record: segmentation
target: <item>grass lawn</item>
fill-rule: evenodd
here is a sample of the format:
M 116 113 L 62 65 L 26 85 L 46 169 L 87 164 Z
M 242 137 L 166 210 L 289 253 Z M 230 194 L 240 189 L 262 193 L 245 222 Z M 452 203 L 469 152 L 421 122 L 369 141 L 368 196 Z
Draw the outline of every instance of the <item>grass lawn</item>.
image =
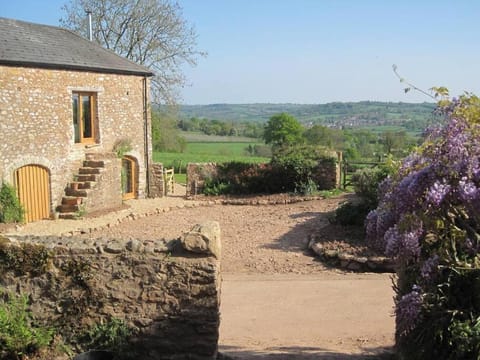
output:
M 153 161 L 163 163 L 165 167 L 169 168 L 174 167 L 176 173 L 185 173 L 185 165 L 192 162 L 204 163 L 211 162 L 221 163 L 233 161 L 238 161 L 242 162 L 255 163 L 270 162 L 269 158 L 250 156 L 246 153 L 245 149 L 250 145 L 260 144 L 257 142 L 254 141 L 250 142 L 196 142 L 188 143 L 185 153 L 153 152 Z

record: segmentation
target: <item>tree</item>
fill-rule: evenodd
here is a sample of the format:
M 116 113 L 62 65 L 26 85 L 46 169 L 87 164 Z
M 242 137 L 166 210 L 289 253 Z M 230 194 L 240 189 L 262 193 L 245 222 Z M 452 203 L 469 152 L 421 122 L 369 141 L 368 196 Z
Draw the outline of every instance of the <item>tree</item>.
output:
M 341 149 L 344 142 L 344 137 L 342 131 L 338 129 L 333 129 L 323 126 L 319 125 L 315 125 L 305 131 L 304 136 L 308 143 L 314 145 L 319 145 L 334 149 Z
M 270 144 L 274 147 L 279 147 L 297 144 L 301 143 L 303 140 L 303 128 L 296 118 L 286 113 L 281 113 L 272 116 L 268 121 L 264 128 L 264 134 L 263 136 L 266 144 Z
M 177 125 L 177 115 L 172 110 L 168 111 L 153 110 L 152 113 L 152 130 L 153 150 L 167 152 L 184 152 L 186 146 L 186 142 L 185 138 L 179 135 L 179 131 Z
M 182 9 L 178 4 L 169 0 L 71 0 L 61 8 L 66 14 L 60 21 L 63 26 L 85 36 L 88 31 L 88 23 L 86 11 L 92 11 L 92 36 L 94 41 L 124 57 L 151 69 L 155 76 L 152 82 L 153 97 L 157 101 L 173 103 L 177 97 L 176 88 L 185 84 L 185 78 L 181 70 L 182 64 L 196 65 L 196 57 L 206 55 L 196 48 L 197 33 L 182 17 Z
M 406 144 L 406 131 L 386 131 L 381 133 L 380 140 L 383 145 L 384 150 L 387 154 L 391 154 L 393 150 L 405 148 Z

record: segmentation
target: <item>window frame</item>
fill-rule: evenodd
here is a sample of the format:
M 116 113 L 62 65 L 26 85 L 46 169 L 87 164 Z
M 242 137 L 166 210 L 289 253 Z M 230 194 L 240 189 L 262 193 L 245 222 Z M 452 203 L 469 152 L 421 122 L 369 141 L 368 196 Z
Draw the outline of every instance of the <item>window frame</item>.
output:
M 92 144 L 96 143 L 97 135 L 96 127 L 97 121 L 96 113 L 97 93 L 88 91 L 72 91 L 71 100 L 72 98 L 72 118 L 74 130 L 74 144 Z M 82 97 L 89 96 L 90 108 L 90 121 L 91 137 L 84 137 L 84 123 L 83 119 L 84 115 L 84 110 Z M 73 102 L 76 95 L 78 100 L 76 114 L 74 110 Z M 75 119 L 78 125 L 78 129 L 75 128 Z M 78 142 L 76 133 L 78 130 Z

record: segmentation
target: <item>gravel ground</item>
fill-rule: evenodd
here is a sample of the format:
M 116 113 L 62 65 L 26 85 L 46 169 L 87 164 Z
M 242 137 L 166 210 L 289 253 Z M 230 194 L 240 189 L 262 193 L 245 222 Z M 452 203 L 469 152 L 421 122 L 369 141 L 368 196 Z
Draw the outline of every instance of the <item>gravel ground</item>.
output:
M 339 202 L 344 201 L 344 196 L 323 200 L 316 200 L 284 205 L 215 205 L 190 208 L 176 208 L 161 214 L 124 222 L 112 227 L 82 235 L 86 237 L 128 238 L 141 239 L 165 238 L 169 239 L 177 237 L 191 228 L 195 224 L 208 220 L 219 221 L 222 234 L 222 273 L 259 273 L 268 274 L 291 273 L 306 274 L 323 272 L 327 269 L 307 250 L 309 235 L 328 224 L 327 214 L 338 206 Z

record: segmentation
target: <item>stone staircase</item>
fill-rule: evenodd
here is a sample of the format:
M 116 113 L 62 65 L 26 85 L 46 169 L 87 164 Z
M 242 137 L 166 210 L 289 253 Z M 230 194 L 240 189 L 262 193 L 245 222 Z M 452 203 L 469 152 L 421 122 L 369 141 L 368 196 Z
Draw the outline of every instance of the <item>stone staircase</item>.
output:
M 87 159 L 83 161 L 83 166 L 78 169 L 78 173 L 74 177 L 74 181 L 70 182 L 65 190 L 65 195 L 62 199 L 62 203 L 56 209 L 59 214 L 59 218 L 64 219 L 74 219 L 82 215 L 85 210 L 87 199 L 92 190 L 97 183 L 101 174 L 105 167 L 105 164 L 103 160 L 91 160 L 87 154 Z

